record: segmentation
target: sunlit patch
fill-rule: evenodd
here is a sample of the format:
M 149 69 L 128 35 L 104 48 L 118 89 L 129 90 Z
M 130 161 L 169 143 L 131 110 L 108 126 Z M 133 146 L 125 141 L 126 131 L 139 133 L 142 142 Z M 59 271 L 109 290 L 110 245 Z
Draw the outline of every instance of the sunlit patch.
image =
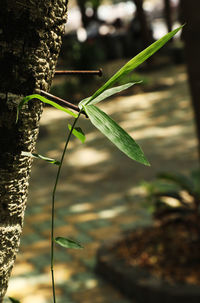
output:
M 94 11 L 92 7 L 86 7 L 86 11 L 85 12 L 87 16 L 88 17 L 92 17 L 94 13 Z
M 77 162 L 79 166 L 87 166 L 97 164 L 102 162 L 108 159 L 109 154 L 108 153 L 101 150 L 99 150 L 99 151 L 92 148 L 85 148 L 80 151 L 76 151 L 72 154 L 74 155 L 68 159 L 68 162 L 73 165 L 77 165 Z
M 161 138 L 169 138 L 173 136 L 175 136 L 181 133 L 183 129 L 181 125 L 178 125 L 174 126 L 166 127 L 167 131 L 164 131 L 163 127 L 150 127 L 144 130 L 144 129 L 137 131 L 129 132 L 132 137 L 133 135 L 135 139 L 148 138 L 156 138 L 154 137 Z
M 139 185 L 140 186 L 135 186 L 130 189 L 129 190 L 127 193 L 127 197 L 133 197 L 137 195 L 138 197 L 138 195 L 143 196 L 145 196 L 146 192 L 145 188 L 143 186 Z
M 165 77 L 167 78 L 162 79 L 162 84 L 169 85 L 169 86 L 174 84 L 174 78 L 170 77 Z
M 132 18 L 134 11 L 135 13 L 136 8 L 135 4 L 131 1 L 125 1 L 127 2 L 122 2 L 110 5 L 110 4 L 105 2 L 105 4 L 99 6 L 98 11 L 98 16 L 101 20 L 105 20 L 107 22 L 112 22 L 118 18 Z
M 92 205 L 88 203 L 82 203 L 80 204 L 76 204 L 69 207 L 69 211 L 76 213 L 78 213 L 86 211 L 91 209 L 92 207 Z
M 54 120 L 58 120 L 70 117 L 64 112 L 59 110 L 55 110 L 54 108 L 46 108 L 48 109 L 44 109 L 44 113 L 41 118 L 40 123 L 40 125 L 46 125 L 51 123 L 52 124 Z
M 11 278 L 9 282 L 8 292 L 9 296 L 14 296 L 19 294 L 19 292 L 22 292 L 24 296 L 32 291 L 35 291 L 39 284 L 47 283 L 45 282 L 48 281 L 49 277 L 49 275 L 47 274 L 43 274 L 41 275 L 27 277 L 23 277 Z
M 85 29 L 81 27 L 81 29 L 80 27 L 77 31 L 77 37 L 80 42 L 82 42 L 86 41 L 87 37 L 87 33 Z
M 177 199 L 170 197 L 163 197 L 162 200 L 163 202 L 172 207 L 177 207 L 181 204 L 180 203 Z
M 63 263 L 64 264 L 55 264 L 54 267 L 55 274 L 55 278 L 57 282 L 57 284 L 62 283 L 71 278 L 71 277 L 74 272 L 74 270 L 70 267 Z
M 183 190 L 181 191 L 180 192 L 180 193 L 184 200 L 185 201 L 188 203 L 192 203 L 193 202 L 193 198 L 187 191 Z
M 34 269 L 33 265 L 27 262 L 20 262 L 22 263 L 17 263 L 14 267 L 12 273 L 12 275 L 13 277 L 18 275 L 27 274 L 31 273 Z
M 98 281 L 95 279 L 89 279 L 85 281 L 85 286 L 87 289 L 91 289 L 96 287 L 98 285 Z
M 99 34 L 104 35 L 110 34 L 114 32 L 115 31 L 114 27 L 106 25 L 101 25 L 103 26 L 100 26 L 99 30 Z
M 87 134 L 87 138 L 86 142 L 88 143 L 94 141 L 92 140 L 96 140 L 102 137 L 103 136 L 99 131 L 98 133 L 95 129 L 95 131 Z
M 115 217 L 121 213 L 127 210 L 127 207 L 125 206 L 119 206 L 115 207 L 111 208 L 113 209 L 104 210 L 99 212 L 98 215 L 99 218 L 103 218 L 106 219 Z
M 41 293 L 41 295 L 39 294 L 35 294 L 35 293 L 32 295 L 28 295 L 24 300 L 23 298 L 23 303 L 36 303 L 34 302 L 41 303 L 46 303 L 47 301 L 46 297 L 45 299 L 44 297 Z M 49 302 L 49 297 L 48 300 Z
M 84 214 L 80 214 L 72 215 L 68 218 L 68 222 L 73 223 L 81 222 L 92 221 L 98 219 L 98 215 L 95 213 L 86 213 Z

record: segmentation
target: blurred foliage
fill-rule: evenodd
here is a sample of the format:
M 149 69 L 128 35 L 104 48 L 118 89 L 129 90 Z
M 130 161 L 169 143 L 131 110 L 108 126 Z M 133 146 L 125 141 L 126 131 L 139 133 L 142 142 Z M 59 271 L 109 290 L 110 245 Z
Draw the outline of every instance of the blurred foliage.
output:
M 151 182 L 143 182 L 142 186 L 143 186 L 146 192 L 146 199 L 155 218 L 159 220 L 161 224 L 168 224 L 171 222 L 180 222 L 193 225 L 198 231 L 200 234 L 200 220 L 199 222 L 200 214 L 200 169 L 195 169 L 197 170 L 192 171 L 188 177 L 184 175 L 179 173 L 162 173 L 158 175 L 157 179 Z
M 88 97 L 88 91 L 94 91 L 101 85 L 102 81 L 103 80 L 98 77 L 92 76 L 94 78 L 89 78 L 88 76 L 82 77 L 84 76 L 67 76 L 68 78 L 64 82 L 53 84 L 50 92 L 55 95 L 65 99 L 65 98 L 70 99 L 70 102 L 75 103 L 77 104 L 80 100 L 86 97 Z
M 101 78 L 97 76 L 87 76 L 89 75 L 81 76 L 69 76 L 64 80 L 66 81 L 57 82 L 51 86 L 51 93 L 55 95 L 59 96 L 62 98 L 70 98 L 71 102 L 77 103 L 82 99 L 86 97 L 88 97 L 88 91 L 94 91 L 99 88 L 98 87 L 102 85 L 109 76 L 110 75 L 104 74 Z M 124 78 L 117 81 L 117 85 L 122 85 L 129 82 L 137 82 L 141 80 L 142 80 L 142 84 L 139 84 L 142 89 L 147 86 L 150 82 L 149 78 L 147 76 L 141 75 L 139 74 L 141 73 L 133 73 L 129 75 L 126 75 Z M 128 94 L 130 90 L 120 93 L 122 94 Z M 132 90 L 135 90 L 135 88 L 132 88 Z
M 101 63 L 105 61 L 105 52 L 103 47 L 99 45 L 98 40 L 98 38 L 96 41 L 92 40 L 88 40 L 84 42 L 79 42 L 76 37 L 76 35 L 68 35 L 64 37 L 62 49 L 61 49 L 59 65 L 66 66 L 67 66 L 68 70 L 69 68 L 80 69 L 88 69 L 95 68 Z

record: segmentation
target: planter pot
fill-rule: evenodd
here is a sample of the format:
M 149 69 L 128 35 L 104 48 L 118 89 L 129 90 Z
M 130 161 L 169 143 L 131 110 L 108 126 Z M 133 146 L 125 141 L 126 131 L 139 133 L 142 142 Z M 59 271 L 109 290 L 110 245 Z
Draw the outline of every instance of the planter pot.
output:
M 96 272 L 112 283 L 116 287 L 123 293 L 131 299 L 136 300 L 140 303 L 200 303 L 200 287 L 198 286 L 186 284 L 170 284 L 166 281 L 154 276 L 147 271 L 139 267 L 133 266 L 128 265 L 124 260 L 117 257 L 113 252 L 114 248 L 118 246 L 118 244 L 122 239 L 122 237 L 118 237 L 111 242 L 104 244 L 99 250 L 97 254 L 97 261 Z

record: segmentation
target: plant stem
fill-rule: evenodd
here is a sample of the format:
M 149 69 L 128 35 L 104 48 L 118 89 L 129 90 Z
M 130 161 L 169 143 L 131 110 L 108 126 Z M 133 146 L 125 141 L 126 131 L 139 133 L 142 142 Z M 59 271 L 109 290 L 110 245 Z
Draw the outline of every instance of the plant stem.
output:
M 77 118 L 75 119 L 71 129 L 67 138 L 60 162 L 57 173 L 53 190 L 52 195 L 52 202 L 51 221 L 51 271 L 52 283 L 53 299 L 53 303 L 56 303 L 55 287 L 54 276 L 54 230 L 55 212 L 55 196 L 58 182 L 60 175 L 61 170 L 64 158 L 73 130 L 80 116 L 81 112 L 82 111 L 80 111 Z

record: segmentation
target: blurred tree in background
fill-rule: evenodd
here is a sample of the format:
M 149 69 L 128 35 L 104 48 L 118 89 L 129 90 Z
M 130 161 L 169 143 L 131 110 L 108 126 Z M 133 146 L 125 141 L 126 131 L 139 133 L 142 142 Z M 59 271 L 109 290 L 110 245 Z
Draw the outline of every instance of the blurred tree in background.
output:
M 87 28 L 87 27 L 91 20 L 93 20 L 98 19 L 97 14 L 97 10 L 100 4 L 101 4 L 101 0 L 90 0 L 89 2 L 85 0 L 77 0 L 77 3 L 79 7 L 81 14 L 81 16 L 83 27 Z M 87 8 L 89 8 L 90 12 L 90 16 L 88 16 L 87 12 Z
M 138 20 L 140 24 L 142 38 L 143 40 L 144 48 L 151 44 L 153 40 L 152 33 L 149 25 L 147 20 L 143 5 L 143 0 L 133 0 L 134 4 L 135 3 L 137 11 L 136 12 L 136 16 L 138 16 Z
M 189 0 L 180 0 L 180 18 L 182 23 L 186 22 L 186 26 L 184 27 L 182 36 L 185 43 L 185 50 L 187 67 L 190 87 L 191 94 L 192 98 L 192 102 L 196 124 L 197 135 L 198 139 L 198 151 L 200 157 L 200 102 L 199 98 L 200 94 L 200 55 L 199 57 L 200 51 L 200 13 L 199 15 L 200 7 L 200 0 L 187 1 Z
M 164 0 L 164 14 L 167 26 L 168 31 L 169 33 L 172 29 L 172 17 L 171 4 L 170 0 Z M 170 41 L 172 41 L 171 39 Z

